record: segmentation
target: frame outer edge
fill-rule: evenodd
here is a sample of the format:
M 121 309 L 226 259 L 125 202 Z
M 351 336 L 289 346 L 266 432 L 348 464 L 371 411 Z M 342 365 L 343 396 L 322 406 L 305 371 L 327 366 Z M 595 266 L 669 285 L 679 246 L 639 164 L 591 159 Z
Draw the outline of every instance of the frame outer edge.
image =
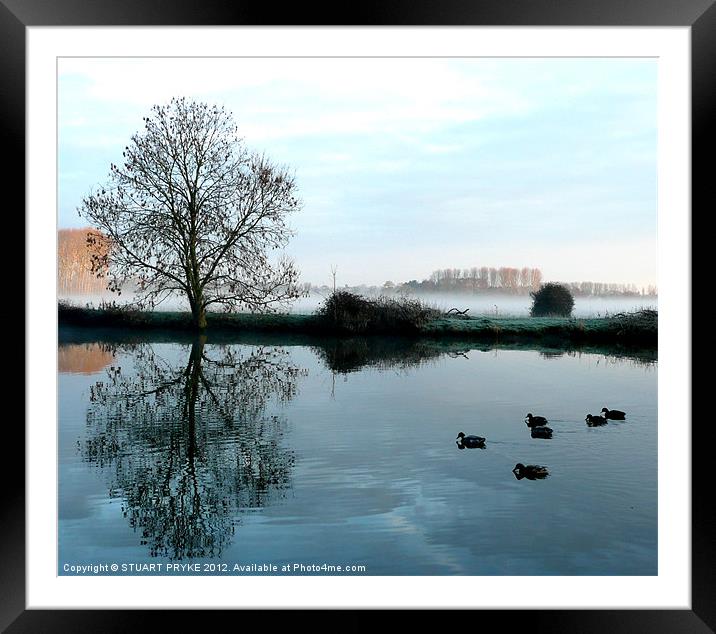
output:
M 691 210 L 692 240 L 692 332 L 706 332 L 708 315 L 693 309 L 694 290 L 707 281 L 701 265 L 694 262 L 693 236 L 698 235 L 693 230 L 694 221 L 697 217 L 703 221 L 712 212 L 716 194 L 716 181 L 714 177 L 714 153 L 716 149 L 716 125 L 714 121 L 716 114 L 716 2 L 712 4 L 695 22 L 691 27 L 692 117 L 692 206 Z M 692 609 L 712 630 L 716 630 L 716 569 L 714 565 L 716 558 L 716 514 L 713 502 L 712 475 L 710 468 L 712 460 L 709 438 L 711 431 L 708 418 L 695 424 L 697 411 L 693 399 L 694 390 L 692 381 L 691 432 L 692 439 Z M 692 378 L 695 369 L 692 344 Z
M 25 245 L 25 122 L 26 79 L 25 74 L 25 25 L 0 1 L 0 105 L 0 136 L 3 153 L 7 159 L 2 180 L 2 205 L 7 223 L 14 225 L 5 229 L 6 237 L 13 236 L 12 242 Z M 3 529 L 0 546 L 0 631 L 25 609 L 26 576 L 25 565 L 25 429 L 24 400 L 24 385 L 20 418 L 13 405 L 10 412 L 4 412 L 2 442 L 8 448 L 2 461 L 3 502 L 0 506 L 0 525 Z M 6 353 L 21 369 L 14 368 L 11 374 L 15 380 L 25 379 L 25 343 L 26 339 L 25 316 L 25 252 L 22 258 L 23 276 L 17 275 L 18 257 L 10 262 L 14 275 L 8 276 L 14 289 L 9 292 L 6 306 L 14 305 L 21 315 L 13 314 L 8 307 L 8 337 L 17 348 L 15 353 Z M 19 455 L 21 446 L 23 450 L 19 461 L 23 468 L 18 475 L 17 463 L 9 459 L 10 454 Z

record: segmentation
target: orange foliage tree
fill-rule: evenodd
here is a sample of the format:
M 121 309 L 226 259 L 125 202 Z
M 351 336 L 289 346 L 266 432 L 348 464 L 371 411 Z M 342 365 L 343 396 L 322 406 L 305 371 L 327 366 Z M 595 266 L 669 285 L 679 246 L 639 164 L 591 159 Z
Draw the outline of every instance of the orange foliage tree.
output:
M 106 283 L 100 270 L 99 275 L 92 272 L 91 252 L 88 243 L 88 239 L 97 244 L 108 253 L 109 251 L 107 239 L 102 233 L 90 228 L 82 229 L 62 229 L 58 231 L 58 287 L 60 294 L 88 294 L 100 292 L 106 289 Z

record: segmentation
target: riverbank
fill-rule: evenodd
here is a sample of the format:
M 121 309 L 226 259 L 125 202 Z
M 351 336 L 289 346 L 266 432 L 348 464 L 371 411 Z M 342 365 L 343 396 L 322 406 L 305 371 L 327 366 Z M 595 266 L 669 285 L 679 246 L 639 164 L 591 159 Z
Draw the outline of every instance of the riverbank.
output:
M 548 345 L 563 342 L 586 344 L 605 344 L 656 348 L 658 332 L 656 311 L 641 311 L 637 313 L 620 314 L 607 318 L 574 319 L 570 318 L 450 317 L 446 316 L 431 320 L 409 332 L 362 333 L 445 339 L 452 338 L 463 340 L 496 343 L 542 342 Z M 148 312 L 74 307 L 61 304 L 58 308 L 59 325 L 81 326 L 99 328 L 116 328 L 124 330 L 161 330 L 190 332 L 194 330 L 189 312 Z M 207 317 L 208 331 L 228 333 L 254 332 L 320 336 L 349 334 L 336 329 L 326 318 L 318 315 L 286 314 L 210 313 Z

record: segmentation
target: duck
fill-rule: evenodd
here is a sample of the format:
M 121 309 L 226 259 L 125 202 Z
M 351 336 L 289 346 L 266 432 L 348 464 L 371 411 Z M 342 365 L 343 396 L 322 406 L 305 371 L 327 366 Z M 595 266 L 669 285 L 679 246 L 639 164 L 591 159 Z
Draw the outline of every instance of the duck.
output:
M 542 479 L 548 476 L 549 474 L 547 467 L 539 465 L 525 465 L 518 462 L 513 470 L 515 476 L 518 480 L 525 478 L 532 480 L 538 479 Z
M 534 427 L 543 426 L 547 425 L 548 421 L 545 417 L 539 416 L 533 416 L 531 412 L 526 415 L 526 424 L 530 427 Z
M 610 410 L 606 407 L 603 407 L 601 411 L 605 419 L 616 420 L 625 420 L 625 416 L 626 416 L 625 412 L 618 410 Z
M 486 438 L 474 435 L 465 435 L 464 432 L 460 432 L 457 437 L 456 441 L 459 449 L 470 448 L 485 448 L 485 444 Z
M 595 416 L 588 414 L 585 420 L 589 426 L 598 426 L 602 425 L 607 424 L 608 420 L 604 417 L 600 416 Z
M 552 428 L 545 426 L 535 427 L 531 428 L 531 438 L 552 438 L 553 431 Z

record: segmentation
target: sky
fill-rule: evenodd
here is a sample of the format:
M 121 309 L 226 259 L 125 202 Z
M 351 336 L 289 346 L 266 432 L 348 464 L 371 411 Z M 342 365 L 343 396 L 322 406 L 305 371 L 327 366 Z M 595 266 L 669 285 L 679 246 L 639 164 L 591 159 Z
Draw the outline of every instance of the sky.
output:
M 152 105 L 180 96 L 223 105 L 232 113 L 247 146 L 294 170 L 303 206 L 289 222 L 295 233 L 286 250 L 301 270 L 301 282 L 331 283 L 331 265 L 337 266 L 337 284 L 379 284 L 428 278 L 434 269 L 480 266 L 539 267 L 546 281 L 594 281 L 656 285 L 657 176 L 657 61 L 653 59 L 545 58 L 61 58 L 58 64 L 59 228 L 87 226 L 77 211 L 83 197 L 107 180 L 110 163 L 118 163 L 131 135 L 141 129 Z

